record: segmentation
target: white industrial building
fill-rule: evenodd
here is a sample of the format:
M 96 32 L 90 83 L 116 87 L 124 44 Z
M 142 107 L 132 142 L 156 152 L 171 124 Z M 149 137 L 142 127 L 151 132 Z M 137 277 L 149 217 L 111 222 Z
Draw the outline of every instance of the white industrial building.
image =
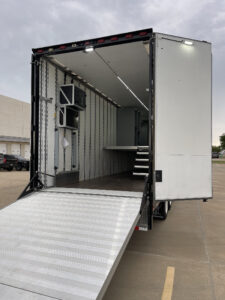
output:
M 25 102 L 14 99 L 1 95 L 0 96 L 0 153 L 9 154 L 20 155 L 28 159 L 30 158 L 30 104 Z

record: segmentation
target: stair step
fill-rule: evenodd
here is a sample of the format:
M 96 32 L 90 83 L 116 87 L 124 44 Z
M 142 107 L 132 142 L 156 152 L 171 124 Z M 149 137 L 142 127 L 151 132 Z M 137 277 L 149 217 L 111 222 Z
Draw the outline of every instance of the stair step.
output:
M 133 175 L 136 176 L 148 176 L 150 174 L 146 173 L 143 173 L 133 172 Z
M 135 165 L 134 168 L 148 169 L 149 169 L 149 166 L 143 165 Z
M 138 150 L 142 150 L 142 149 L 146 150 L 149 149 L 149 146 L 138 146 Z
M 149 152 L 142 151 L 138 151 L 137 154 L 138 155 L 149 155 Z
M 149 162 L 149 159 L 136 158 L 135 161 L 144 162 Z

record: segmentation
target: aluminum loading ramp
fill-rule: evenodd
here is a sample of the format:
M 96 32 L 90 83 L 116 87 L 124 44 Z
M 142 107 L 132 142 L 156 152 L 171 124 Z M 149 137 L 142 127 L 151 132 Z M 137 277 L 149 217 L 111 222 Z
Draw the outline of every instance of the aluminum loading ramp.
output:
M 41 300 L 48 299 L 101 299 L 107 287 L 123 253 L 139 217 L 139 212 L 142 199 L 142 193 L 105 190 L 53 188 L 34 193 L 1 210 L 0 215 L 0 300 L 29 299 Z

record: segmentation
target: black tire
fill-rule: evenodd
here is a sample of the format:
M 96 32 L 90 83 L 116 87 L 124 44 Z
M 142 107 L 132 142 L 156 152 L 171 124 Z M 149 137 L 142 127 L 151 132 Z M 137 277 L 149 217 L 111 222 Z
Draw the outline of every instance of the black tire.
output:
M 8 171 L 12 171 L 13 169 L 13 167 L 8 167 L 7 169 Z
M 172 206 L 172 201 L 168 201 L 168 210 L 171 210 Z
M 22 165 L 17 165 L 16 168 L 17 171 L 21 171 L 22 169 Z
M 167 218 L 168 212 L 168 201 L 163 201 L 165 202 L 161 202 L 160 213 L 161 219 L 164 220 Z

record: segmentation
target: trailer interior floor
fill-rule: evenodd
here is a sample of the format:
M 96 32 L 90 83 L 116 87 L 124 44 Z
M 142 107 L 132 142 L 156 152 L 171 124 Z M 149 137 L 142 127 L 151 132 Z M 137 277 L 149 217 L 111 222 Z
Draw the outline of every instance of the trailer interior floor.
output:
M 100 177 L 100 178 L 78 182 L 66 186 L 66 188 L 79 188 L 98 189 L 113 190 L 128 191 L 139 192 L 143 192 L 145 182 L 143 178 L 134 177 L 129 173 L 122 173 L 122 174 Z

